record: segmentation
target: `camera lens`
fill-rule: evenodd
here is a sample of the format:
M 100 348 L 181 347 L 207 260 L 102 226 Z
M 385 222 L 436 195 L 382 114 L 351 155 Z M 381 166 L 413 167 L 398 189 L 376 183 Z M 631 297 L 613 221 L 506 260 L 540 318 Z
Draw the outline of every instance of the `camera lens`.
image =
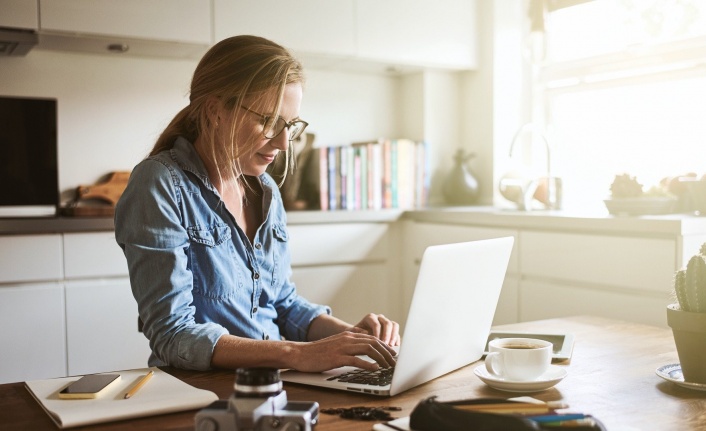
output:
M 265 397 L 275 395 L 281 392 L 282 388 L 282 383 L 280 379 L 279 370 L 275 368 L 240 368 L 236 370 L 236 378 L 234 387 L 236 396 L 243 397 Z

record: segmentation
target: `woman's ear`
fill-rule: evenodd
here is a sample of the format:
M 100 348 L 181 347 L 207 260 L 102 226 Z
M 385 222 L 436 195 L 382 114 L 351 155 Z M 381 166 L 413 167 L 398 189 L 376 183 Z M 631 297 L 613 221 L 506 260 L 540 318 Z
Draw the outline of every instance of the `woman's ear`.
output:
M 211 124 L 216 128 L 222 120 L 222 105 L 220 101 L 216 98 L 212 96 L 206 103 L 205 107 L 207 115 Z

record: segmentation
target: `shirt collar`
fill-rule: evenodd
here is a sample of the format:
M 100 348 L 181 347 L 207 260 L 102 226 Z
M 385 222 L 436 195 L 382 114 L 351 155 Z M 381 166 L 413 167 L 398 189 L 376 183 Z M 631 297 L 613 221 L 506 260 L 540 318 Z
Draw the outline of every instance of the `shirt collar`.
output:
M 178 136 L 170 152 L 173 159 L 183 170 L 190 172 L 197 176 L 205 185 L 211 189 L 216 190 L 208 177 L 208 173 L 202 160 L 192 143 L 182 136 Z M 272 179 L 268 174 L 262 174 L 259 177 L 264 189 L 269 193 L 276 185 Z

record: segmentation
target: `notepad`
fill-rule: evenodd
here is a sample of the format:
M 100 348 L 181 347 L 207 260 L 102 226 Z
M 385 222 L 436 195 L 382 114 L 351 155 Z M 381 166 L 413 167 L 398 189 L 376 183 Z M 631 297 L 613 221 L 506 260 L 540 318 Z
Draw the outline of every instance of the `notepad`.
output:
M 120 382 L 108 388 L 98 399 L 59 399 L 58 392 L 72 382 L 77 380 L 82 376 L 29 381 L 24 383 L 29 391 L 59 428 L 63 429 L 88 425 L 202 408 L 219 399 L 215 393 L 196 388 L 157 368 L 147 368 L 112 372 L 121 374 Z M 125 399 L 123 395 L 151 370 L 155 371 L 152 380 L 131 398 Z

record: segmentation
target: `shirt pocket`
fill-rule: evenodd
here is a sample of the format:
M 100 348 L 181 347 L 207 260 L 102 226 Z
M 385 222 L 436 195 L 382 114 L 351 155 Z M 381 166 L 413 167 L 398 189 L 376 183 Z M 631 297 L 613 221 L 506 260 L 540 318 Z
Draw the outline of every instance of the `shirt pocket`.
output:
M 275 238 L 281 242 L 287 242 L 289 239 L 288 232 L 285 225 L 281 223 L 277 223 L 273 224 L 273 234 Z
M 187 228 L 188 237 L 191 242 L 213 247 L 220 245 L 225 241 L 231 238 L 231 232 L 230 227 L 224 224 L 220 224 L 210 227 L 196 226 Z
M 189 264 L 193 279 L 193 293 L 207 300 L 224 300 L 233 297 L 238 291 L 240 286 L 239 271 L 231 236 L 231 228 L 224 224 L 216 224 L 212 226 L 196 226 L 187 228 L 187 233 L 190 241 L 189 254 Z
M 288 258 L 289 258 L 288 249 L 289 235 L 285 224 L 281 223 L 274 223 L 272 227 L 273 236 L 272 265 L 272 277 L 274 286 L 279 286 L 284 280 L 286 276 L 289 263 Z

